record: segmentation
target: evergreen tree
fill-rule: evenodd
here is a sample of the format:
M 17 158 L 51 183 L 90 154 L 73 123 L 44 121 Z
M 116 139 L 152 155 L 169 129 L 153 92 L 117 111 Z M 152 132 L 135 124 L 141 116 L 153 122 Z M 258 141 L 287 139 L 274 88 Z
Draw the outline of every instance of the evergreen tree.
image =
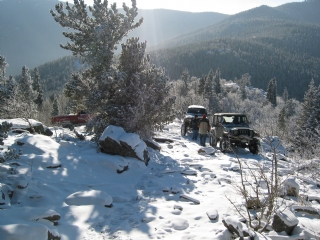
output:
M 40 109 L 44 100 L 43 91 L 42 87 L 40 83 L 40 75 L 37 67 L 36 69 L 35 67 L 34 72 L 34 76 L 32 84 L 32 87 L 36 94 L 36 97 L 34 101 L 38 108 L 38 110 Z
M 287 130 L 286 129 L 286 127 L 287 115 L 285 105 L 281 110 L 279 114 L 278 122 L 279 126 L 279 129 L 283 131 Z
M 167 83 L 168 79 L 164 74 L 164 70 L 156 67 L 150 63 L 148 56 L 145 56 L 146 43 L 139 43 L 137 38 L 132 38 L 127 40 L 125 44 L 122 44 L 122 51 L 120 56 L 118 70 L 119 68 L 117 87 L 110 97 L 109 103 L 103 106 L 104 111 L 110 114 L 110 124 L 121 126 L 128 132 L 136 132 L 145 137 L 150 135 L 155 124 L 162 124 L 173 119 L 174 115 L 172 109 L 174 98 L 167 98 L 169 89 Z
M 59 115 L 60 111 L 60 107 L 58 99 L 56 94 L 54 94 L 52 109 L 51 116 L 54 116 Z
M 239 86 L 239 88 L 241 100 L 245 100 L 247 98 L 246 87 L 251 85 L 251 78 L 250 74 L 246 73 L 242 75 L 241 79 L 236 79 L 235 81 Z
M 305 94 L 304 99 L 300 113 L 297 120 L 297 129 L 294 135 L 294 142 L 296 146 L 295 149 L 298 154 L 302 155 L 307 154 L 310 158 L 315 151 L 315 142 L 319 142 L 319 137 L 320 131 L 319 133 L 320 113 L 320 86 L 316 87 L 314 84 L 314 80 L 312 80 L 309 86 L 309 88 Z
M 8 63 L 6 61 L 5 57 L 0 55 L 0 84 L 5 84 L 6 78 L 6 68 L 8 67 Z
M 29 72 L 29 70 L 26 66 L 22 66 L 22 76 L 18 84 L 18 105 L 19 113 L 20 113 L 22 117 L 27 119 L 35 117 L 37 112 L 35 104 L 34 105 L 35 94 L 32 88 L 32 83 L 31 76 Z
M 284 89 L 283 96 L 283 100 L 285 104 L 288 100 L 288 91 L 286 87 Z
M 214 81 L 214 86 L 215 90 L 214 91 L 217 95 L 221 93 L 221 89 L 220 76 L 220 70 L 219 67 L 216 71 Z
M 108 9 L 108 1 L 95 0 L 92 7 L 89 5 L 89 13 L 83 0 L 75 0 L 72 8 L 67 2 L 66 5 L 67 14 L 64 11 L 62 2 L 56 5 L 55 11 L 51 10 L 51 13 L 55 20 L 63 27 L 67 27 L 76 31 L 63 34 L 71 41 L 65 45 L 61 45 L 62 48 L 72 51 L 73 55 L 81 57 L 90 67 L 85 72 L 73 74 L 71 81 L 67 85 L 65 94 L 77 101 L 77 108 L 81 105 L 89 112 L 96 116 L 92 126 L 98 135 L 103 131 L 105 126 L 112 122 L 114 112 L 112 107 L 113 99 L 121 93 L 121 87 L 125 78 L 132 78 L 126 81 L 133 81 L 133 77 L 127 73 L 127 69 L 134 69 L 134 62 L 121 60 L 122 71 L 118 71 L 113 63 L 114 50 L 116 49 L 118 43 L 132 30 L 138 27 L 142 22 L 142 18 L 137 22 L 134 21 L 138 13 L 135 0 L 131 0 L 132 4 L 132 9 L 123 4 L 123 13 L 118 11 L 115 3 Z M 167 88 L 160 84 L 154 84 L 154 87 L 161 87 L 164 89 L 153 89 L 153 91 L 163 91 Z M 150 72 L 154 71 L 154 79 L 159 76 L 157 68 L 149 68 Z M 144 86 L 140 86 L 140 91 L 142 91 Z M 127 122 L 121 127 L 126 127 Z
M 12 75 L 10 75 L 9 78 L 6 83 L 6 104 L 5 102 L 6 110 L 6 114 L 7 118 L 10 118 L 19 117 L 17 107 L 18 109 L 18 100 L 19 102 L 18 93 L 18 84 Z
M 0 56 L 0 111 L 1 115 L 4 115 L 5 110 L 6 106 L 7 95 L 6 82 L 6 77 L 5 72 L 6 68 L 8 65 L 4 56 Z
M 312 79 L 309 85 L 309 88 L 305 94 L 304 99 L 300 113 L 297 120 L 297 125 L 303 130 L 305 130 L 311 126 L 308 126 L 307 122 L 313 122 L 309 120 L 308 120 L 312 115 L 316 108 L 320 107 L 315 104 L 317 104 L 319 100 L 317 99 L 319 96 L 319 87 L 314 86 L 314 80 Z M 315 128 L 313 127 L 311 127 L 311 128 Z
M 182 91 L 182 95 L 186 96 L 189 90 L 188 84 L 190 80 L 190 77 L 189 72 L 187 68 L 186 67 L 182 73 L 181 78 L 181 79 L 183 82 L 184 83 Z
M 277 85 L 276 78 L 274 78 L 270 80 L 268 84 L 267 93 L 267 98 L 268 102 L 270 102 L 274 107 L 277 106 L 277 99 L 276 101 L 277 93 L 276 95 L 277 89 Z
M 215 76 L 213 71 L 211 68 L 209 72 L 207 75 L 204 88 L 204 96 L 209 99 L 210 98 L 211 98 L 214 92 L 214 76 Z
M 202 95 L 204 94 L 204 89 L 206 84 L 206 80 L 207 76 L 206 75 L 202 75 L 202 77 L 201 77 L 199 82 L 197 94 Z

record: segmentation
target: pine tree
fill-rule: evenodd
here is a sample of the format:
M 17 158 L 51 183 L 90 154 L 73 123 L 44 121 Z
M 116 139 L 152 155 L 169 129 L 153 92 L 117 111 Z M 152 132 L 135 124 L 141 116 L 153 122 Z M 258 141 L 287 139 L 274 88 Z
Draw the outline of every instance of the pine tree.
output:
M 202 77 L 201 77 L 199 82 L 197 94 L 199 95 L 203 95 L 204 93 L 204 88 L 206 84 L 206 80 L 207 76 L 206 75 L 202 75 Z
M 279 129 L 283 131 L 285 131 L 287 126 L 286 127 L 287 115 L 285 105 L 281 110 L 279 114 L 278 122 L 279 126 Z
M 18 108 L 18 100 L 19 102 L 18 93 L 18 84 L 12 75 L 10 75 L 9 78 L 6 83 L 6 102 L 5 104 L 6 108 L 5 112 L 8 119 L 9 118 L 19 117 Z
M 54 94 L 53 102 L 52 113 L 51 111 L 51 116 L 54 116 L 59 115 L 60 111 L 60 107 L 58 99 L 56 94 Z
M 216 95 L 217 93 L 217 95 L 221 93 L 221 89 L 220 76 L 220 70 L 219 67 L 216 71 L 214 81 L 214 86 L 215 90 L 214 91 Z
M 36 94 L 36 97 L 34 101 L 37 106 L 37 107 L 39 111 L 42 106 L 42 104 L 44 100 L 43 91 L 42 87 L 40 83 L 40 75 L 37 67 L 36 69 L 35 67 L 34 71 L 34 75 L 32 85 L 32 87 Z
M 318 103 L 319 91 L 319 87 L 316 87 L 314 84 L 314 80 L 312 79 L 309 85 L 309 88 L 305 94 L 304 99 L 300 113 L 297 120 L 297 124 L 300 128 L 304 130 L 308 128 L 309 128 L 307 121 L 310 117 L 316 108 L 320 106 L 316 106 L 317 101 Z
M 189 88 L 188 84 L 190 80 L 190 77 L 189 72 L 187 68 L 186 67 L 182 73 L 181 78 L 181 79 L 183 82 L 184 83 L 182 91 L 182 95 L 186 96 L 189 90 Z
M 5 74 L 6 68 L 8 65 L 4 56 L 0 56 L 0 112 L 3 117 L 5 112 L 7 96 L 6 81 L 6 76 Z
M 242 75 L 241 79 L 236 79 L 235 81 L 239 86 L 241 100 L 245 100 L 247 98 L 246 87 L 251 85 L 251 76 L 247 73 L 246 73 Z
M 307 157 L 311 157 L 315 152 L 315 143 L 319 141 L 319 134 L 320 134 L 319 130 L 320 126 L 319 127 L 320 119 L 320 86 L 315 87 L 313 78 L 308 89 L 305 94 L 304 99 L 300 113 L 297 120 L 297 129 L 295 132 L 294 137 L 295 149 L 299 155 L 307 155 Z
M 19 113 L 22 117 L 27 119 L 35 117 L 37 112 L 35 104 L 34 105 L 35 94 L 32 88 L 32 83 L 31 76 L 29 72 L 29 70 L 26 66 L 22 66 L 22 76 L 18 84 L 18 105 Z
M 5 57 L 0 55 L 0 84 L 5 84 L 6 78 L 6 69 L 8 66 L 8 62 L 7 64 L 6 59 Z
M 63 3 L 56 4 L 55 11 L 50 11 L 55 20 L 63 27 L 67 27 L 76 31 L 65 33 L 63 34 L 71 41 L 65 45 L 61 45 L 62 48 L 72 51 L 73 55 L 81 57 L 83 61 L 90 66 L 85 72 L 73 74 L 71 80 L 67 85 L 65 92 L 66 96 L 73 98 L 77 103 L 74 107 L 79 108 L 79 107 L 96 116 L 92 123 L 96 126 L 91 125 L 96 131 L 98 135 L 103 131 L 105 126 L 113 119 L 112 99 L 123 91 L 119 88 L 125 83 L 121 82 L 126 78 L 123 71 L 119 72 L 114 64 L 114 51 L 122 39 L 132 30 L 138 27 L 142 23 L 143 19 L 135 22 L 138 11 L 135 0 L 131 0 L 132 4 L 132 9 L 123 4 L 123 12 L 118 11 L 115 3 L 108 9 L 108 1 L 95 0 L 92 8 L 90 5 L 88 12 L 83 0 L 74 0 L 74 4 L 72 7 L 66 2 L 66 12 L 64 12 Z M 133 68 L 134 62 L 126 61 L 128 69 Z M 160 89 L 154 89 L 157 91 L 163 91 Z M 122 64 L 123 69 L 127 68 Z M 150 69 L 151 73 L 154 70 Z
M 267 93 L 267 98 L 268 102 L 270 102 L 274 107 L 277 106 L 277 99 L 276 101 L 277 93 L 277 85 L 276 78 L 274 78 L 270 80 L 268 84 Z
M 211 68 L 209 72 L 207 75 L 207 77 L 205 83 L 204 90 L 204 94 L 205 98 L 206 98 L 210 99 L 214 92 L 214 76 L 215 76 L 213 71 Z
M 288 91 L 286 87 L 284 89 L 283 96 L 283 100 L 285 104 L 288 100 Z
M 136 132 L 145 137 L 150 136 L 152 130 L 155 124 L 163 124 L 167 121 L 172 120 L 174 116 L 172 110 L 172 106 L 174 102 L 174 98 L 167 98 L 169 89 L 167 83 L 168 79 L 164 74 L 164 70 L 156 67 L 150 63 L 149 57 L 145 55 L 146 43 L 139 43 L 137 38 L 132 38 L 122 45 L 122 52 L 120 56 L 118 70 L 119 68 L 118 76 L 117 87 L 110 97 L 109 101 L 103 108 L 106 112 L 110 114 L 109 119 L 110 124 L 121 126 L 128 132 Z

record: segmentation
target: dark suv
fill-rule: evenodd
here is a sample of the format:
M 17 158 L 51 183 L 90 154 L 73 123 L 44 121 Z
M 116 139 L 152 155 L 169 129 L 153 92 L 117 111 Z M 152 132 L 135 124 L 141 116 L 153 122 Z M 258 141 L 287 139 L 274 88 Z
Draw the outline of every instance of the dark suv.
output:
M 249 123 L 247 119 L 246 115 L 238 113 L 216 113 L 213 117 L 212 127 L 209 134 L 210 140 L 210 145 L 216 148 L 218 140 L 220 142 L 220 146 L 221 152 L 227 152 L 233 146 L 244 148 L 248 147 L 250 152 L 256 155 L 259 151 L 260 142 L 259 141 L 257 132 L 249 127 Z
M 190 105 L 183 120 L 182 126 L 181 127 L 181 135 L 184 136 L 185 136 L 188 131 L 189 131 L 192 126 L 191 127 L 191 122 L 194 118 L 196 114 L 199 118 L 199 120 L 201 119 L 203 114 L 207 114 L 205 107 L 198 105 Z

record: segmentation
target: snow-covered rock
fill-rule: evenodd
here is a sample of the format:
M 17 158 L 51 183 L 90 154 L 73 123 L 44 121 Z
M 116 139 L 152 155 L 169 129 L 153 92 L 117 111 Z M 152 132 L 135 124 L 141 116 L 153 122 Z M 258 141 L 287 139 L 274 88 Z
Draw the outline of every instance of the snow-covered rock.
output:
M 284 231 L 289 235 L 291 235 L 292 232 L 297 225 L 298 225 L 299 221 L 291 211 L 287 209 L 283 209 L 285 210 L 277 210 L 276 215 L 275 213 L 272 225 L 273 229 L 277 232 L 281 232 Z
M 113 200 L 111 196 L 105 192 L 96 190 L 91 190 L 87 191 L 81 191 L 74 193 L 70 195 L 66 198 L 65 203 L 69 205 L 80 205 L 78 206 L 87 205 L 93 205 L 98 204 L 102 205 L 106 207 L 111 207 L 112 205 Z
M 147 149 L 147 145 L 144 141 L 140 139 L 139 135 L 132 133 L 126 133 L 123 128 L 117 126 L 109 125 L 104 131 L 99 139 L 99 143 L 101 147 L 103 152 L 114 155 L 119 155 L 125 157 L 131 157 L 136 158 L 142 161 L 147 165 L 150 159 Z

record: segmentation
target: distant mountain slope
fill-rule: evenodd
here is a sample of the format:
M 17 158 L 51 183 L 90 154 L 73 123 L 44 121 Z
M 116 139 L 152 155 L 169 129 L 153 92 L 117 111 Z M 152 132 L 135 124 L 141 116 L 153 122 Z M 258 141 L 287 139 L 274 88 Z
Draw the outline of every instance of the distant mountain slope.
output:
M 144 21 L 142 25 L 129 34 L 130 38 L 132 36 L 139 37 L 141 41 L 147 40 L 147 46 L 150 47 L 176 36 L 201 28 L 211 25 L 219 21 L 229 17 L 229 15 L 211 12 L 196 13 L 171 10 L 158 9 L 152 10 L 145 10 L 141 9 L 143 10 L 139 10 L 139 14 L 137 18 L 143 17 Z
M 22 66 L 26 65 L 27 67 L 32 68 L 37 66 L 64 56 L 71 55 L 69 51 L 64 50 L 59 47 L 60 42 L 64 44 L 68 41 L 61 33 L 66 30 L 56 23 L 50 13 L 50 9 L 54 9 L 55 5 L 59 0 L 5 0 L 0 2 L 0 54 L 5 56 L 10 66 L 6 73 L 15 75 L 20 73 Z M 147 41 L 149 47 L 154 45 L 180 34 L 203 27 L 207 26 L 227 17 L 227 15 L 216 13 L 194 13 L 164 10 L 139 10 L 139 17 L 144 17 L 144 22 L 141 27 L 130 33 L 130 36 L 139 36 L 141 41 Z
M 287 4 L 276 8 L 263 6 L 237 14 L 210 26 L 176 37 L 159 46 L 158 50 L 152 51 L 151 55 L 155 63 L 165 68 L 168 75 L 173 79 L 179 79 L 185 67 L 192 76 L 200 77 L 211 69 L 220 68 L 221 76 L 227 79 L 240 78 L 242 74 L 248 73 L 252 76 L 251 83 L 256 87 L 266 89 L 268 83 L 271 78 L 276 77 L 278 85 L 278 94 L 282 94 L 285 87 L 289 89 L 290 96 L 301 100 L 312 78 L 316 84 L 320 84 L 320 18 L 314 9 L 320 9 L 320 1 L 308 2 Z
M 286 25 L 289 21 L 291 25 L 301 24 L 304 26 L 309 26 L 314 24 L 319 25 L 320 23 L 320 16 L 319 12 L 320 6 L 320 1 L 312 1 L 314 2 L 291 3 L 280 6 L 276 8 L 269 7 L 264 5 L 259 7 L 236 14 L 209 26 L 181 35 L 175 37 L 160 45 L 159 48 L 180 46 L 184 44 L 192 43 L 202 41 L 206 41 L 218 38 L 235 38 L 248 39 L 262 37 L 272 37 L 279 38 L 288 36 L 286 29 Z

